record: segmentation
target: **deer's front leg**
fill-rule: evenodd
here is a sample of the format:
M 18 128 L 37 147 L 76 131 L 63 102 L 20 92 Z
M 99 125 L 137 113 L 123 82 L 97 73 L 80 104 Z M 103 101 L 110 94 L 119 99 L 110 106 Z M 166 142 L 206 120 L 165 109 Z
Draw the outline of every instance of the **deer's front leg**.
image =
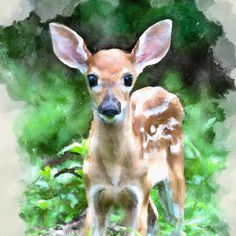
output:
M 101 186 L 93 186 L 88 193 L 87 199 L 88 201 L 88 212 L 86 218 L 86 226 L 85 230 L 86 234 L 94 236 L 106 236 L 106 232 L 108 213 L 111 206 L 109 202 L 104 198 L 105 191 L 105 187 Z
M 147 214 L 148 198 L 145 200 L 143 191 L 137 187 L 133 186 L 127 186 L 121 191 L 119 196 L 122 207 L 125 209 L 126 215 L 125 222 L 127 227 L 133 230 L 130 231 L 132 232 L 128 232 L 124 235 L 128 236 L 132 236 L 135 235 L 135 232 L 139 232 L 142 235 L 146 235 L 147 231 Z

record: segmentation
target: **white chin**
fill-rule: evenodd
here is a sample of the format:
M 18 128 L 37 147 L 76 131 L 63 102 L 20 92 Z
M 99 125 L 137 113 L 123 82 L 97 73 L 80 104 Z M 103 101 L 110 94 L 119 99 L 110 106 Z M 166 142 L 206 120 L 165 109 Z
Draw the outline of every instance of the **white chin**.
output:
M 98 114 L 99 118 L 105 122 L 105 123 L 110 124 L 123 121 L 124 117 L 123 112 L 122 112 L 118 115 L 111 117 L 106 116 L 102 114 L 101 115 L 98 111 Z

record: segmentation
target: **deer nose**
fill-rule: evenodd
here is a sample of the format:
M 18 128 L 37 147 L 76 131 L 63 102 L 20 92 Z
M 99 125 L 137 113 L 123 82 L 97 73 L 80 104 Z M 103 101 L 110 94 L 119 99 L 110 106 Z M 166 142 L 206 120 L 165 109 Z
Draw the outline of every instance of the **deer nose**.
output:
M 101 103 L 98 107 L 98 112 L 106 116 L 114 116 L 120 114 L 121 110 L 121 103 L 117 100 L 115 96 L 111 95 L 106 95 Z

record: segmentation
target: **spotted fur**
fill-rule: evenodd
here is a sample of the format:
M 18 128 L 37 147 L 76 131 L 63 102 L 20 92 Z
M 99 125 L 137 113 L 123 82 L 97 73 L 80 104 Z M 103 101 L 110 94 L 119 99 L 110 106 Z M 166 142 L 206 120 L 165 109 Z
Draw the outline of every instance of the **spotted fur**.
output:
M 133 93 L 131 97 L 131 103 L 133 115 L 133 127 L 135 134 L 141 136 L 143 145 L 144 153 L 149 153 L 163 149 L 164 149 L 168 152 L 172 152 L 177 153 L 177 146 L 179 147 L 179 151 L 181 151 L 182 135 L 182 123 L 183 109 L 178 97 L 173 94 L 168 92 L 160 87 L 146 87 Z

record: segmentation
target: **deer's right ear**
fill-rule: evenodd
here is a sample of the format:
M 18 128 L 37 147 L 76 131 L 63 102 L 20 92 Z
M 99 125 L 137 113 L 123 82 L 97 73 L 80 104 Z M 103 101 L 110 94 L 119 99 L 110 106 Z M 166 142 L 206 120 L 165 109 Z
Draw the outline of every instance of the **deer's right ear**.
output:
M 69 28 L 63 25 L 56 23 L 50 23 L 49 25 L 50 29 L 53 47 L 53 50 L 55 54 L 63 63 L 72 68 L 76 68 L 80 70 L 81 73 L 85 74 L 87 69 L 87 62 L 88 60 L 91 56 L 91 54 L 84 43 L 84 40 L 75 32 Z

